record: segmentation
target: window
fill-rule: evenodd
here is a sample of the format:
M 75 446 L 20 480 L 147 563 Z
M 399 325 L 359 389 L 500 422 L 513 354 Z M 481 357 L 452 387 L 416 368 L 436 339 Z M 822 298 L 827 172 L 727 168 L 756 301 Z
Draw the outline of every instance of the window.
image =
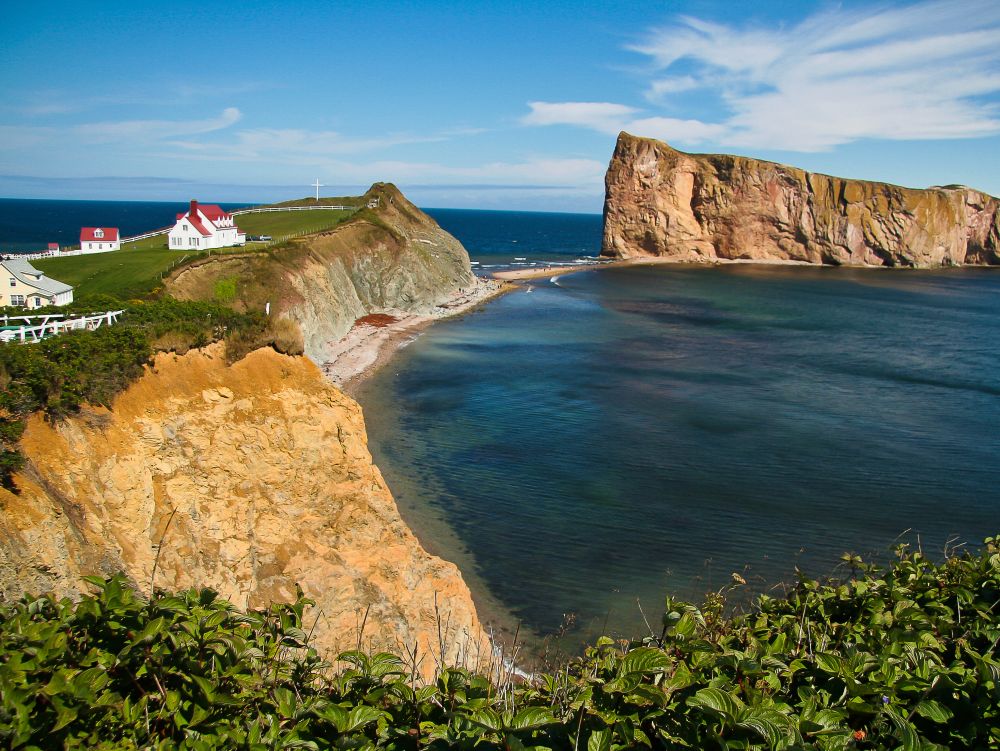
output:
M 42 306 L 42 302 L 41 298 L 36 296 L 34 299 L 34 306 L 36 307 L 40 307 Z
M 97 228 L 94 232 L 94 237 L 97 238 L 103 238 L 104 234 L 103 229 L 99 228 Z
M 25 295 L 11 295 L 11 306 L 25 306 Z
M 10 285 L 11 287 L 15 287 L 17 286 L 17 282 L 16 278 L 12 277 L 11 277 L 9 281 L 10 281 Z

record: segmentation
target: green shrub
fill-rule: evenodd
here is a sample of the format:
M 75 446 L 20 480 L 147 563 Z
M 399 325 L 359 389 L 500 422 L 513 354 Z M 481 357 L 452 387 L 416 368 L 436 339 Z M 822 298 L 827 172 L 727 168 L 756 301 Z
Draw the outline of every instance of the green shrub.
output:
M 234 276 L 226 279 L 221 279 L 215 282 L 214 289 L 214 299 L 219 302 L 227 304 L 231 303 L 236 299 L 237 289 L 237 280 Z
M 433 684 L 421 685 L 411 664 L 393 655 L 346 652 L 337 657 L 343 669 L 332 670 L 309 645 L 303 618 L 307 600 L 242 614 L 208 590 L 158 595 L 146 603 L 122 578 L 88 579 L 99 591 L 79 603 L 31 598 L 0 609 L 0 739 L 10 748 L 107 748 L 210 749 L 222 748 L 547 749 L 920 749 L 995 748 L 1000 742 L 1000 662 L 997 658 L 1000 558 L 995 538 L 976 554 L 952 555 L 940 564 L 902 547 L 890 568 L 863 566 L 861 577 L 826 583 L 803 579 L 783 598 L 760 597 L 751 613 L 728 619 L 714 616 L 722 591 L 703 609 L 667 598 L 661 633 L 633 643 L 602 640 L 555 673 L 530 675 L 520 686 L 453 668 L 442 669 Z
M 0 484 L 13 491 L 13 473 L 24 464 L 16 446 L 28 414 L 41 411 L 51 420 L 61 419 L 78 411 L 84 403 L 110 406 L 115 396 L 143 373 L 143 368 L 156 350 L 183 351 L 190 347 L 199 347 L 224 338 L 239 342 L 240 346 L 226 348 L 231 362 L 238 359 L 257 346 L 266 346 L 276 340 L 274 335 L 269 335 L 267 318 L 259 314 L 238 313 L 220 304 L 176 300 L 171 298 L 125 303 L 106 296 L 84 301 L 78 313 L 124 308 L 125 312 L 117 324 L 90 331 L 72 331 L 34 343 L 0 343 L 0 442 Z

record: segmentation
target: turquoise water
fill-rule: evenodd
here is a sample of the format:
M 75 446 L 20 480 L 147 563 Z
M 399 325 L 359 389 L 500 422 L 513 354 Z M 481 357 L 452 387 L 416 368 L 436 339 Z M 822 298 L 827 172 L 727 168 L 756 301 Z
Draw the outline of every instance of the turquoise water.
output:
M 692 597 L 724 585 L 737 570 L 759 588 L 792 575 L 796 565 L 815 575 L 832 571 L 842 551 L 885 551 L 899 535 L 937 551 L 951 535 L 975 543 L 1000 528 L 1000 272 L 976 269 L 929 272 L 732 266 L 605 269 L 537 282 L 465 317 L 436 324 L 399 353 L 358 395 L 366 411 L 372 450 L 411 525 L 427 546 L 459 563 L 477 594 L 541 634 L 553 632 L 571 612 L 580 639 L 602 630 L 635 635 L 643 630 L 637 599 L 655 620 L 666 592 Z

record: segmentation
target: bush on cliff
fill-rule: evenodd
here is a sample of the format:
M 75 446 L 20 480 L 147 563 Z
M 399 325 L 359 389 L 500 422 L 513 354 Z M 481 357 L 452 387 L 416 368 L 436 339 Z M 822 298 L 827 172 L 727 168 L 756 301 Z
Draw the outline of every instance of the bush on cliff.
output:
M 997 659 L 1000 555 L 992 537 L 978 554 L 951 555 L 940 565 L 902 546 L 890 568 L 860 565 L 862 576 L 826 584 L 804 578 L 783 598 L 760 597 L 749 614 L 724 619 L 719 595 L 702 608 L 668 599 L 661 634 L 633 643 L 602 640 L 556 673 L 536 675 L 520 686 L 502 685 L 460 669 L 444 669 L 432 685 L 419 685 L 412 665 L 390 654 L 342 653 L 338 660 L 349 667 L 334 672 L 309 645 L 303 617 L 307 599 L 242 615 L 208 589 L 142 599 L 121 578 L 89 580 L 99 591 L 78 603 L 30 598 L 0 609 L 0 739 L 10 748 L 184 748 L 587 749 L 591 751 L 638 748 L 801 749 L 914 749 L 985 748 L 1000 745 L 1000 663 Z
M 175 351 L 181 353 L 223 339 L 227 342 L 227 357 L 230 362 L 238 360 L 253 349 L 270 345 L 287 354 L 302 354 L 301 334 L 295 339 L 296 325 L 290 321 L 275 321 L 257 313 L 239 313 L 223 305 L 166 298 L 153 301 L 135 301 L 125 304 L 105 296 L 98 300 L 103 309 L 125 308 L 125 314 L 118 324 L 89 331 L 73 331 L 30 344 L 10 343 L 0 346 L 0 484 L 13 490 L 13 475 L 23 463 L 17 448 L 26 415 L 41 411 L 51 420 L 61 419 L 78 411 L 84 403 L 109 406 L 116 395 L 140 376 L 155 351 Z M 97 309 L 84 306 L 79 312 L 87 312 Z

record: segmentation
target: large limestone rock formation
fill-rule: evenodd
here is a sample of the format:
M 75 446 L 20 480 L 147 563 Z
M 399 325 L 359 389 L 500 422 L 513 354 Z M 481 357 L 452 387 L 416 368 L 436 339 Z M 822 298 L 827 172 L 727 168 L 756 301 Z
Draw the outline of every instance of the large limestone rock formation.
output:
M 269 301 L 273 315 L 283 314 L 298 322 L 303 332 L 306 354 L 319 364 L 329 360 L 329 345 L 350 331 L 356 320 L 370 313 L 429 315 L 440 311 L 438 307 L 486 282 L 474 277 L 467 252 L 459 242 L 388 183 L 376 183 L 363 198 L 376 206 L 367 208 L 331 230 L 294 241 L 291 246 L 268 254 L 257 253 L 234 257 L 218 256 L 184 269 L 167 281 L 166 291 L 180 299 L 212 300 L 214 285 L 222 279 L 236 281 L 239 307 L 262 310 Z
M 18 477 L 19 495 L 0 489 L 0 595 L 7 599 L 47 591 L 71 596 L 83 589 L 82 575 L 125 571 L 139 589 L 149 591 L 158 544 L 162 541 L 155 585 L 167 589 L 211 586 L 239 606 L 263 607 L 273 601 L 294 601 L 296 582 L 317 602 L 315 635 L 319 645 L 332 650 L 355 647 L 365 611 L 369 611 L 362 641 L 366 647 L 401 650 L 418 645 L 426 676 L 440 657 L 459 663 L 488 648 L 468 589 L 456 567 L 426 553 L 401 519 L 381 475 L 371 460 L 360 406 L 324 380 L 318 368 L 306 358 L 283 356 L 269 349 L 258 350 L 232 366 L 226 366 L 221 343 L 183 356 L 160 354 L 146 374 L 118 397 L 111 410 L 92 408 L 55 426 L 34 415 L 20 444 L 28 464 Z
M 661 142 L 621 133 L 606 176 L 603 255 L 618 258 L 657 256 L 687 261 L 711 261 L 719 259 L 782 260 L 832 264 L 923 267 L 1000 263 L 1000 200 L 966 187 L 911 189 L 881 183 L 835 178 L 765 161 L 729 155 L 697 155 L 680 152 Z

